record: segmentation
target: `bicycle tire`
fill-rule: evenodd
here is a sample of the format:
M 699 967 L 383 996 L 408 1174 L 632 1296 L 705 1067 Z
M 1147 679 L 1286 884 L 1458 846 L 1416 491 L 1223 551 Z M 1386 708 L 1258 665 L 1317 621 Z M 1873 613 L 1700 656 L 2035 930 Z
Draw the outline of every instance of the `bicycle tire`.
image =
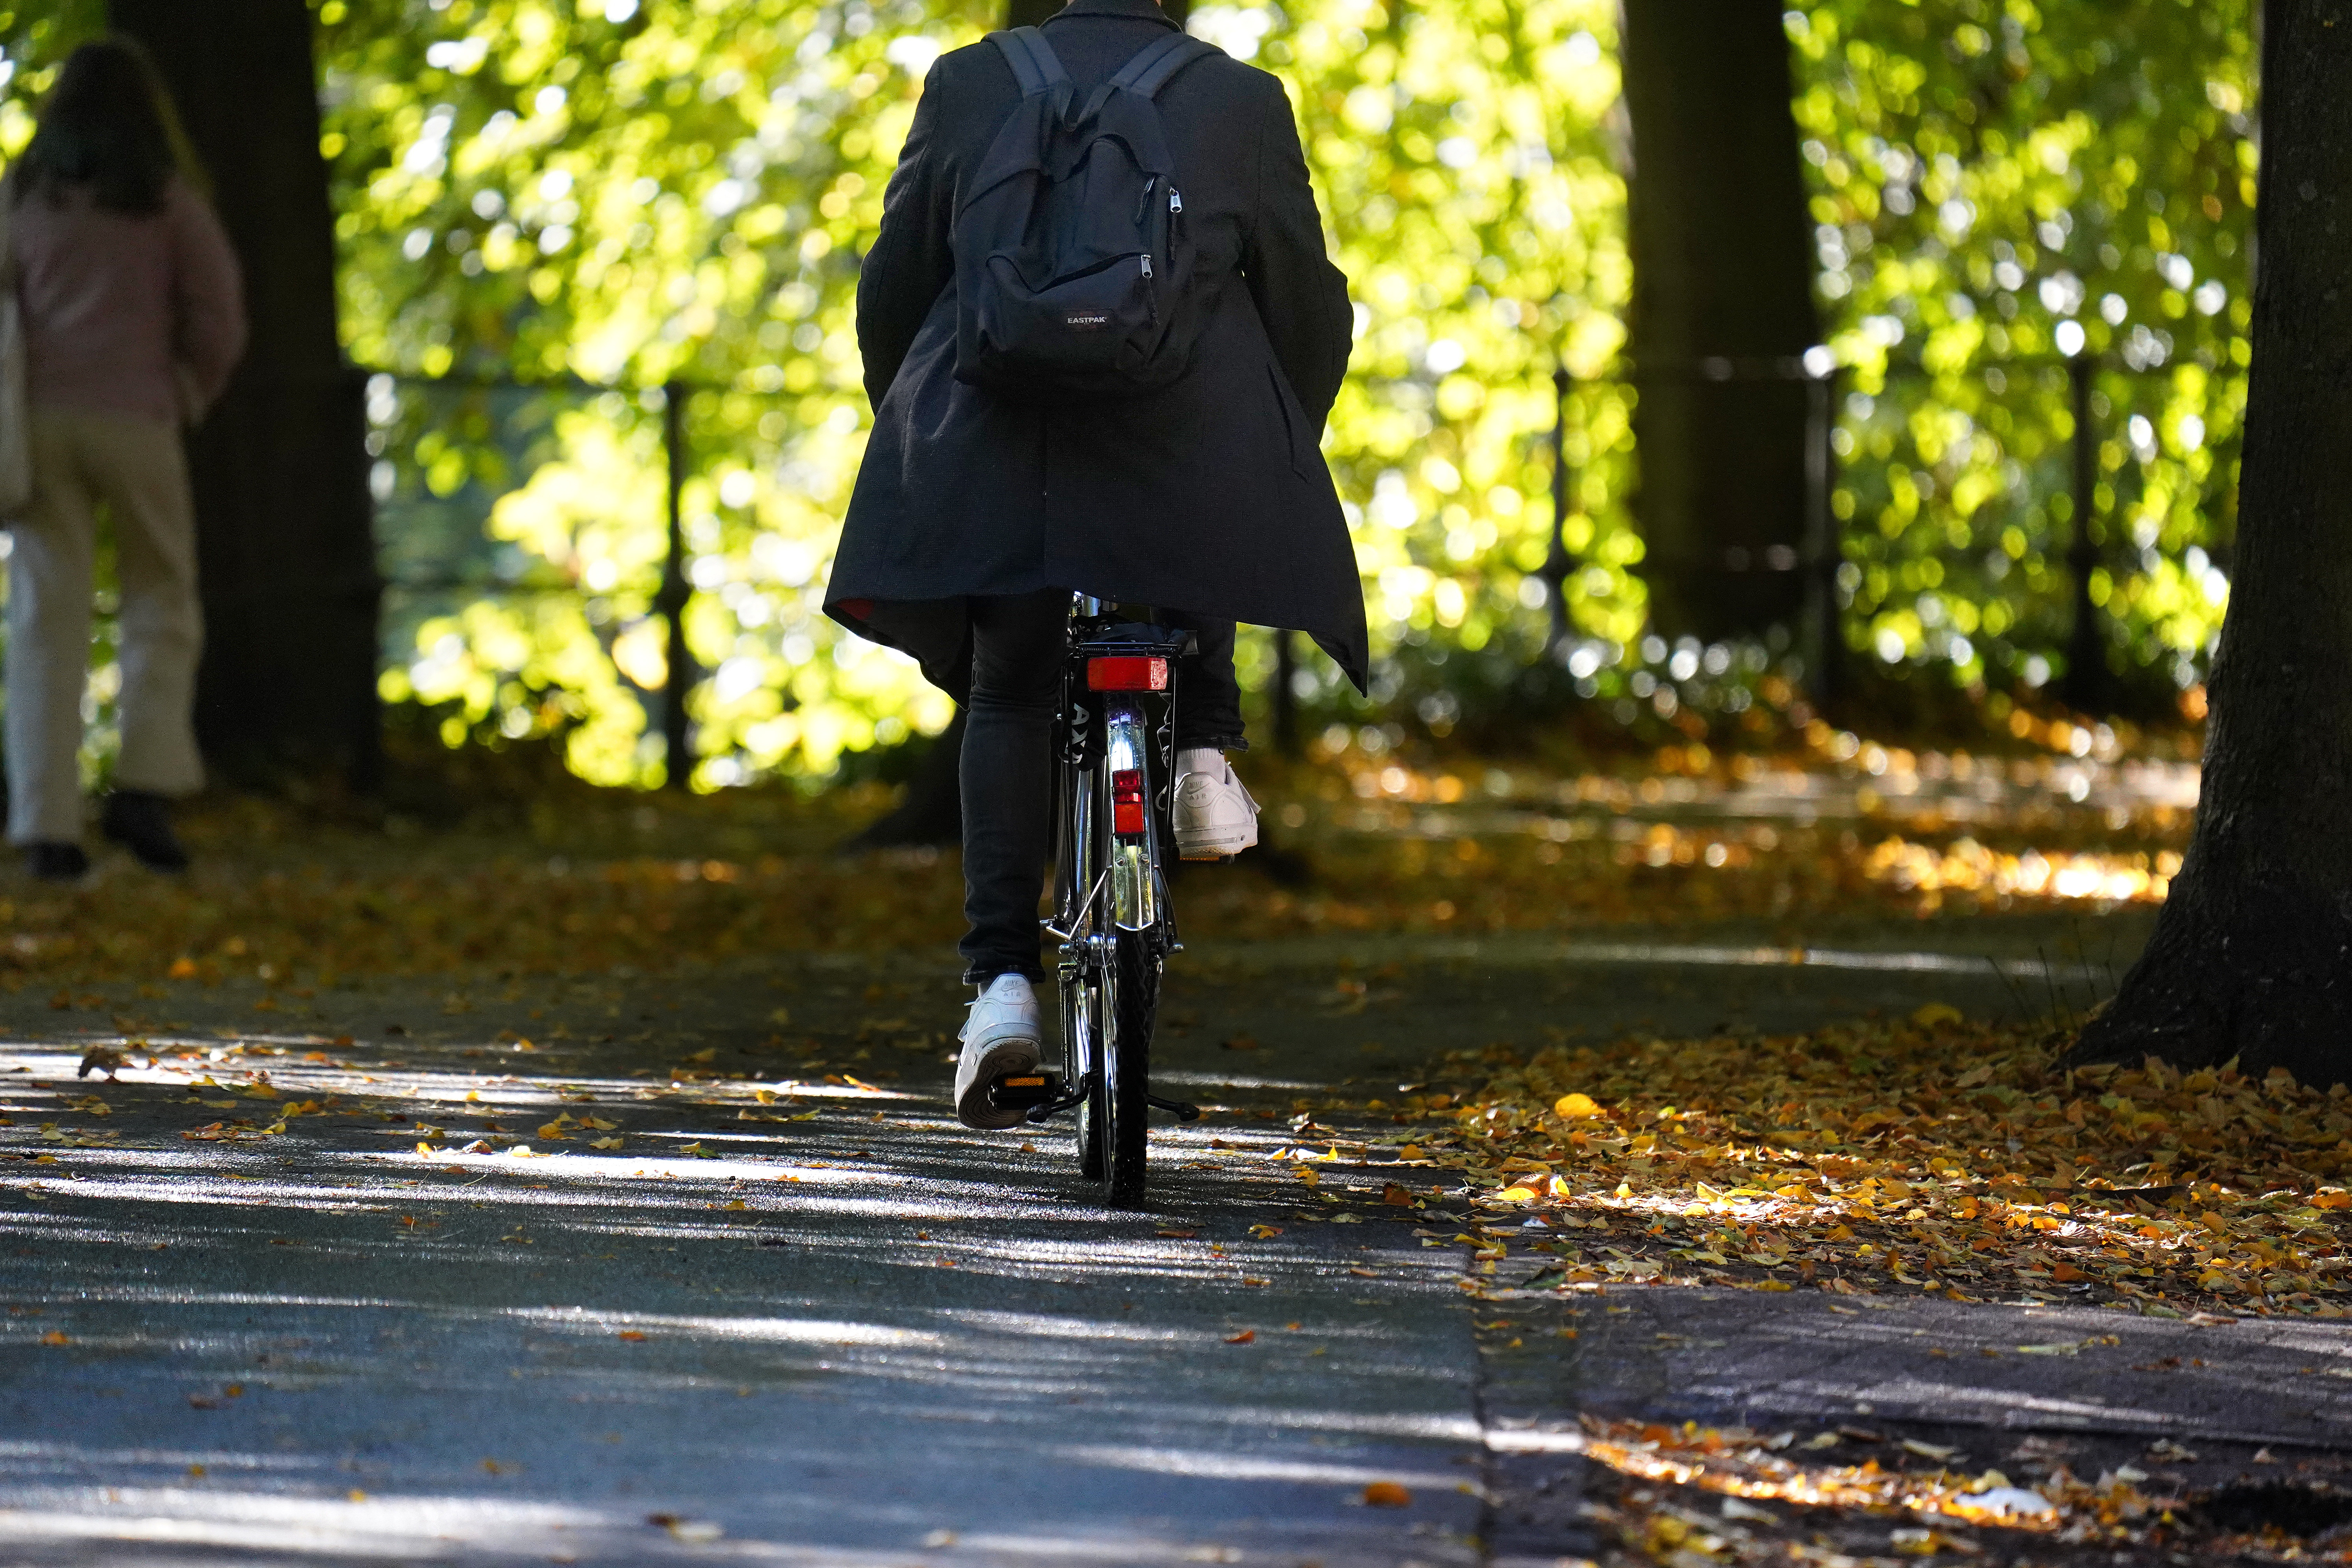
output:
M 1149 1106 L 1149 1064 L 1160 975 L 1160 958 L 1147 933 L 1118 930 L 1102 1015 L 1107 1025 L 1097 1048 L 1100 1066 L 1090 1095 L 1095 1125 L 1103 1142 L 1103 1174 L 1097 1179 L 1105 1199 L 1111 1206 L 1139 1206 L 1145 1195 Z

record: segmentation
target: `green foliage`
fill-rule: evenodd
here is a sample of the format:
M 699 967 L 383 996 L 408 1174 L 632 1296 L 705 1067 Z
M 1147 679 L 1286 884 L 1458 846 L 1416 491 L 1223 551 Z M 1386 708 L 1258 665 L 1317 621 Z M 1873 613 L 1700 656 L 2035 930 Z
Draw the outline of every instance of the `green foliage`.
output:
M 2186 686 L 2220 625 L 2226 584 L 2211 561 L 2230 542 L 2250 309 L 2246 281 L 2253 192 L 2252 5 L 2154 0 L 2063 8 L 2018 0 L 1945 0 L 1904 5 L 1839 0 L 1791 16 L 1801 83 L 1794 101 L 1814 186 L 1822 292 L 1837 324 L 1832 342 L 1853 375 L 1837 443 L 1847 475 L 1835 498 L 1845 528 L 1850 639 L 1888 659 L 1946 660 L 1960 677 L 2040 683 L 2065 637 L 2073 416 L 2062 358 L 2082 351 L 2101 359 L 2091 410 L 2101 432 L 2092 536 L 2104 563 L 2091 588 L 2106 616 L 2116 665 L 2165 665 Z
M 850 313 L 858 258 L 929 59 L 980 30 L 963 15 L 912 4 L 555 4 L 549 0 L 329 0 L 320 10 L 349 342 L 354 359 L 420 378 L 555 383 L 544 439 L 467 439 L 412 381 L 381 389 L 379 485 L 400 519 L 426 498 L 476 509 L 503 552 L 492 574 L 579 594 L 423 595 L 394 608 L 415 651 L 384 675 L 385 696 L 450 706 L 449 733 L 563 731 L 573 766 L 602 782 L 650 782 L 664 767 L 641 699 L 667 678 L 666 635 L 651 613 L 666 525 L 661 386 L 682 382 L 688 470 L 680 501 L 695 589 L 687 635 L 702 681 L 694 697 L 699 783 L 725 784 L 772 768 L 824 773 L 841 752 L 944 723 L 948 710 L 902 661 L 841 636 L 818 612 L 825 554 L 853 479 L 866 414 Z
M 818 592 L 866 425 L 851 318 L 856 267 L 928 62 L 994 20 L 968 7 L 797 4 L 561 7 L 528 0 L 431 6 L 350 0 L 320 9 L 353 358 L 423 376 L 562 378 L 635 389 L 688 380 L 694 475 L 683 493 L 697 595 L 688 643 L 709 679 L 695 695 L 699 782 L 829 770 L 839 752 L 944 723 L 946 710 L 901 661 L 839 635 L 818 613 Z M 1544 557 L 1550 364 L 1558 345 L 1596 366 L 1615 348 L 1627 279 L 1615 218 L 1623 197 L 1601 126 L 1616 92 L 1608 8 L 1595 0 L 1491 1 L 1437 14 L 1336 5 L 1293 18 L 1265 8 L 1202 7 L 1194 26 L 1286 76 L 1357 297 L 1363 341 L 1327 447 L 1350 499 L 1381 634 L 1532 657 L 1529 573 Z M 662 525 L 657 416 L 639 395 L 563 396 L 550 449 L 453 430 L 447 399 L 402 383 L 380 398 L 388 513 L 410 524 L 425 507 L 474 509 L 509 553 L 478 561 L 501 586 L 567 579 L 583 596 L 429 589 L 396 601 L 404 666 L 385 675 L 386 696 L 449 705 L 451 736 L 563 729 L 575 767 L 614 783 L 658 776 L 642 699 L 667 668 L 651 603 Z M 1635 542 L 1600 489 L 1577 528 L 1595 566 L 1574 584 L 1580 616 L 1627 637 L 1640 626 Z M 1622 402 L 1596 415 L 1622 431 Z
M 607 783 L 651 783 L 666 765 L 646 721 L 670 654 L 653 605 L 665 543 L 664 384 L 687 385 L 681 521 L 690 558 L 698 784 L 830 773 L 843 754 L 939 728 L 949 710 L 903 660 L 837 632 L 818 599 L 867 424 L 852 323 L 856 271 L 929 61 L 997 24 L 999 6 L 969 0 L 315 0 L 349 353 L 380 375 L 369 398 L 390 599 L 385 696 L 434 707 L 451 742 L 559 734 L 577 772 Z M 2074 320 L 2100 354 L 2102 596 L 2122 662 L 2197 672 L 2220 616 L 2242 384 L 2252 159 L 2248 0 L 2039 8 L 2021 0 L 1824 0 L 1790 16 L 1796 108 L 1813 183 L 1825 313 L 1849 385 L 1837 434 L 1853 645 L 1999 685 L 2047 674 L 2065 632 L 2069 414 L 2056 331 Z M 1654 690 L 1631 519 L 1631 392 L 1610 378 L 1628 297 L 1613 9 L 1607 0 L 1297 0 L 1195 7 L 1192 27 L 1285 79 L 1358 311 L 1357 355 L 1325 443 L 1354 527 L 1387 699 L 1406 698 L 1442 730 L 1463 699 L 1503 700 L 1544 641 L 1554 364 L 1580 378 L 1566 409 L 1573 682 L 1589 696 Z M 96 0 L 0 14 L 0 151 L 14 153 L 62 44 L 98 25 Z M 1318 667 L 1309 703 L 1330 716 L 1363 712 Z

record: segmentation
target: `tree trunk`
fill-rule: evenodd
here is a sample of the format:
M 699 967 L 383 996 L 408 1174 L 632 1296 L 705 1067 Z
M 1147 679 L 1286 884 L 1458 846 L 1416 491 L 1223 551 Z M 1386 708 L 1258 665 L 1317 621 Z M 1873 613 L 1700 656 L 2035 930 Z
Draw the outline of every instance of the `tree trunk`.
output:
M 1808 205 L 1791 108 L 1788 46 L 1778 0 L 1623 0 L 1621 54 L 1633 142 L 1629 240 L 1633 276 L 1629 348 L 1640 395 L 1633 420 L 1642 472 L 1635 510 L 1644 538 L 1652 622 L 1663 634 L 1716 640 L 1794 622 L 1802 606 L 1808 394 L 1798 377 L 1804 352 L 1819 341 Z
M 1039 25 L 1060 9 L 1065 0 L 1007 0 L 1007 27 Z M 1181 26 L 1188 20 L 1190 0 L 1160 0 L 1164 12 Z
M 215 184 L 218 208 L 241 261 L 252 344 L 228 391 L 188 443 L 197 516 L 205 643 L 195 699 L 198 739 L 215 771 L 247 781 L 330 766 L 370 784 L 378 769 L 377 602 L 362 379 L 343 362 L 336 327 L 335 252 L 314 70 L 310 8 L 300 0 L 110 0 L 110 23 L 144 44 L 167 79 L 194 144 Z
M 2261 61 L 2263 145 L 2256 217 L 2259 244 L 2234 579 L 2212 679 L 2202 799 L 2191 844 L 2153 938 L 2110 1005 L 2085 1028 L 2071 1060 L 2134 1060 L 2147 1053 L 2186 1068 L 2238 1059 L 2256 1078 L 2283 1066 L 2305 1083 L 2328 1084 L 2352 1078 L 2352 492 L 2340 470 L 2352 445 L 2352 26 L 2341 26 L 2335 0 L 2267 0 Z

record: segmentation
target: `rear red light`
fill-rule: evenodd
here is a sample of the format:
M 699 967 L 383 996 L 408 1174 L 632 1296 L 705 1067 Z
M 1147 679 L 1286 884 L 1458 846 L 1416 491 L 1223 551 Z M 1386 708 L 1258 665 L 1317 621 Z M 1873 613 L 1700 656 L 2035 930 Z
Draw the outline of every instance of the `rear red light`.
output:
M 1116 835 L 1123 837 L 1140 837 L 1144 832 L 1144 776 L 1141 770 L 1115 770 L 1112 778 L 1113 828 Z
M 1087 662 L 1087 683 L 1089 689 L 1098 691 L 1168 690 L 1168 661 L 1164 657 L 1136 656 L 1091 658 Z

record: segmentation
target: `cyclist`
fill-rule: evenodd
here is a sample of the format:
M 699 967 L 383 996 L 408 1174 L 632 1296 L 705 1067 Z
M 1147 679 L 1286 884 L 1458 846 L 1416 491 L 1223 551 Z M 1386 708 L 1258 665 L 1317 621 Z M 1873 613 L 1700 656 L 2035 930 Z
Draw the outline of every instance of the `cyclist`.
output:
M 965 981 L 978 989 L 964 1025 L 955 1100 L 967 1126 L 1012 1127 L 1022 1114 L 988 1106 L 988 1084 L 1039 1062 L 1040 900 L 1051 828 L 1050 736 L 1072 591 L 1158 609 L 1160 621 L 1193 628 L 1199 648 L 1181 668 L 1172 831 L 1184 858 L 1222 858 L 1256 842 L 1255 808 L 1224 758 L 1245 748 L 1232 658 L 1237 620 L 1307 632 L 1361 689 L 1368 662 L 1361 591 L 1351 543 L 1318 438 L 1345 373 L 1353 328 L 1345 279 L 1330 261 L 1288 97 L 1276 77 L 1210 50 L 1155 95 L 1194 260 L 1188 299 L 1199 301 L 1201 330 L 1181 376 L 1135 395 L 1037 403 L 959 379 L 956 261 L 950 235 L 979 164 L 1024 96 L 1004 48 L 986 43 L 946 53 L 928 75 L 857 289 L 857 331 L 875 420 L 826 591 L 826 611 L 855 632 L 908 653 L 968 710 L 961 763 L 966 895 Z M 1132 58 L 1178 29 L 1154 0 L 1072 0 L 1041 29 L 1082 102 Z

